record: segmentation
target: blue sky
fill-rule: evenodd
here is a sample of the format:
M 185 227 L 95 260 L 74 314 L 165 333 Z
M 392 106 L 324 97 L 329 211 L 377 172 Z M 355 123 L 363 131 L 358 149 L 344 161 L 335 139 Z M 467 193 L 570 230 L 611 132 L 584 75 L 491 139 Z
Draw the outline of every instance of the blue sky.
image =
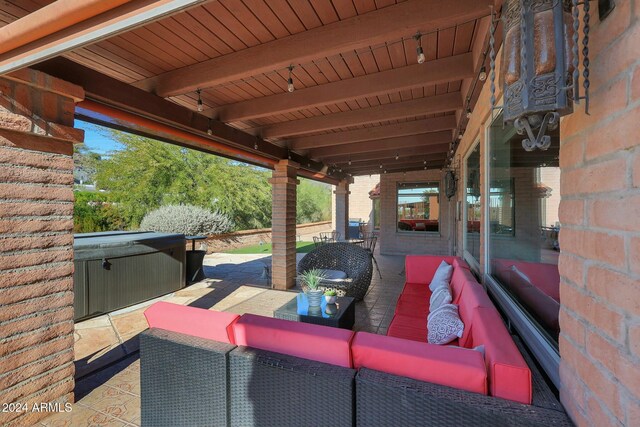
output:
M 111 137 L 108 129 L 84 121 L 76 120 L 75 123 L 75 127 L 85 130 L 85 144 L 90 150 L 100 154 L 105 154 L 121 148 L 121 145 Z

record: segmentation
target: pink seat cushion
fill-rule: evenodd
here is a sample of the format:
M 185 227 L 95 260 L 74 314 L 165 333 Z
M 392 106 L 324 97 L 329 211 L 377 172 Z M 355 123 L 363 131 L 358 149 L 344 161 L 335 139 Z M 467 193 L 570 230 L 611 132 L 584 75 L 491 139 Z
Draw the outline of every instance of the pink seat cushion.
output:
M 350 343 L 354 333 L 348 330 L 304 323 L 272 318 L 249 314 L 244 314 L 233 326 L 234 335 L 236 344 L 289 355 L 345 367 L 351 368 Z
M 431 292 L 427 284 L 407 282 L 404 286 L 402 292 L 403 296 L 405 294 L 415 295 L 419 297 L 426 298 L 427 300 L 431 297 Z
M 493 396 L 515 401 L 526 404 L 531 404 L 532 395 L 531 372 L 503 323 L 496 309 L 492 307 L 476 307 L 474 311 L 469 343 L 466 347 L 474 347 L 480 345 L 485 345 L 485 359 L 487 367 L 490 394 Z
M 420 296 L 408 294 L 402 294 L 398 300 L 395 310 L 395 314 L 426 318 L 429 312 L 429 298 L 427 298 Z
M 459 304 L 459 301 L 462 290 L 466 283 L 469 282 L 475 283 L 477 282 L 471 271 L 465 268 L 454 268 L 450 285 L 453 300 L 452 303 Z
M 159 328 L 184 334 L 204 338 L 226 343 L 235 344 L 234 336 L 232 330 L 232 325 L 241 317 L 236 314 L 185 306 L 166 302 L 157 302 L 147 309 L 144 313 L 150 328 Z
M 487 376 L 482 354 L 476 351 L 452 347 L 435 345 L 362 332 L 358 332 L 353 340 L 352 347 L 353 366 L 358 369 L 363 367 L 402 376 L 479 393 L 487 394 Z
M 459 340 L 461 346 L 469 348 L 474 346 L 470 346 L 470 333 L 474 319 L 475 312 L 475 308 L 482 307 L 493 308 L 493 305 L 483 287 L 478 282 L 472 281 L 474 282 L 466 282 L 461 294 L 458 302 L 459 308 L 459 314 L 461 319 L 465 325 L 463 336 Z

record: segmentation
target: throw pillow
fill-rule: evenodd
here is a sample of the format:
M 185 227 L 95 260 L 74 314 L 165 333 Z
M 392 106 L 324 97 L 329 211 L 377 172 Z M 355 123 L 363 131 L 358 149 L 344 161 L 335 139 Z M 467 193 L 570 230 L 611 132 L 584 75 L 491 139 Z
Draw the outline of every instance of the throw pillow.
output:
M 428 333 L 428 342 L 432 344 L 446 344 L 456 339 L 462 337 L 464 330 L 464 324 L 460 319 L 458 312 L 458 306 L 453 304 L 444 304 L 428 315 L 427 323 Z
M 450 304 L 452 300 L 451 292 L 449 286 L 441 286 L 436 289 L 432 294 L 430 298 L 430 302 L 429 311 L 432 312 L 434 311 L 444 304 Z
M 439 287 L 444 285 L 448 285 L 451 279 L 453 271 L 453 267 L 445 261 L 443 260 L 437 269 L 431 282 L 429 286 L 430 290 L 433 292 Z

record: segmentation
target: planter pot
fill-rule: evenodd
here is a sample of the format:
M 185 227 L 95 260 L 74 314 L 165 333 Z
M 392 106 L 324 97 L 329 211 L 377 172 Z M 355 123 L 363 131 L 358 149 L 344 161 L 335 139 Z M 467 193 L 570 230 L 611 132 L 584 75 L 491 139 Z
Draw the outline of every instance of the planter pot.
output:
M 325 295 L 324 297 L 328 305 L 329 304 L 335 304 L 337 299 L 337 296 L 334 295 L 332 296 Z
M 186 280 L 188 284 L 194 283 L 205 279 L 206 277 L 203 270 L 203 260 L 207 252 L 203 250 L 194 250 L 192 251 L 186 251 Z
M 309 304 L 310 307 L 319 306 L 321 305 L 322 298 L 323 294 L 323 290 L 308 290 L 307 292 L 307 296 Z
M 336 314 L 338 310 L 337 305 L 332 303 L 328 303 L 325 308 L 325 313 L 330 316 L 332 316 Z

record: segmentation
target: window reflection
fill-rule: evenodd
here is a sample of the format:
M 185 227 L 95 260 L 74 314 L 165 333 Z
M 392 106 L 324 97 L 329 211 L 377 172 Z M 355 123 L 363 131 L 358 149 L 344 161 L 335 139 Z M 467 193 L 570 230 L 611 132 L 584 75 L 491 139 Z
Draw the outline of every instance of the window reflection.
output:
M 558 320 L 559 306 L 558 239 L 558 208 L 560 200 L 559 131 L 551 132 L 552 144 L 547 151 L 525 152 L 521 144 L 523 136 L 517 135 L 513 127 L 503 126 L 501 115 L 491 127 L 489 157 L 489 230 L 490 270 L 492 275 L 512 296 L 551 339 L 557 342 L 559 331 Z
M 397 227 L 397 231 L 408 231 L 439 232 L 439 182 L 427 182 L 425 183 L 399 183 L 397 191 L 397 216 L 398 220 Z
M 476 261 L 480 262 L 480 231 L 481 209 L 480 161 L 480 147 L 478 143 L 475 148 L 469 155 L 466 162 L 466 185 L 465 189 L 466 197 L 466 206 L 465 211 L 466 217 L 464 237 L 465 239 L 465 249 Z

